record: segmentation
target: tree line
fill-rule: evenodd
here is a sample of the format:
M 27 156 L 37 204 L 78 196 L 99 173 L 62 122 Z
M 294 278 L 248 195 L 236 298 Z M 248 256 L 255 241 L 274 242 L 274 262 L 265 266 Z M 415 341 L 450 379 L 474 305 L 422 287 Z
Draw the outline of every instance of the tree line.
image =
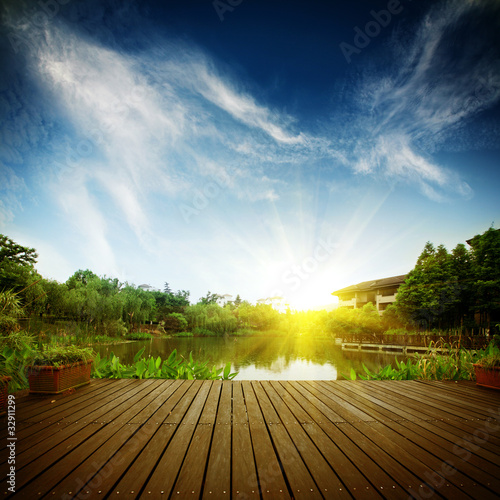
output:
M 450 252 L 442 245 L 435 247 L 429 241 L 398 291 L 396 302 L 380 316 L 371 302 L 360 309 L 339 309 L 331 311 L 279 312 L 269 304 L 252 304 L 238 296 L 232 301 L 210 291 L 193 305 L 190 301 L 190 292 L 185 290 L 172 291 L 166 282 L 163 291 L 151 291 L 105 276 L 100 277 L 89 270 L 78 270 L 63 283 L 43 278 L 35 268 L 38 256 L 35 249 L 20 245 L 4 235 L 0 235 L 0 291 L 11 291 L 19 298 L 24 317 L 41 319 L 45 321 L 64 320 L 85 324 L 92 331 L 113 336 L 120 336 L 153 321 L 160 331 L 169 334 L 202 335 L 225 335 L 266 333 L 284 335 L 340 335 L 344 333 L 373 333 L 435 330 L 471 333 L 486 329 L 494 333 L 500 320 L 500 230 L 491 229 L 469 240 L 469 248 L 460 243 Z M 0 300 L 0 317 L 2 313 L 2 305 Z
M 425 246 L 414 267 L 408 274 L 405 281 L 398 290 L 396 303 L 389 314 L 397 315 L 404 322 L 422 330 L 431 330 L 462 331 L 467 333 L 482 332 L 498 333 L 498 325 L 500 321 L 500 230 L 491 228 L 467 241 L 468 247 L 460 243 L 450 252 L 442 245 L 435 247 L 429 241 Z

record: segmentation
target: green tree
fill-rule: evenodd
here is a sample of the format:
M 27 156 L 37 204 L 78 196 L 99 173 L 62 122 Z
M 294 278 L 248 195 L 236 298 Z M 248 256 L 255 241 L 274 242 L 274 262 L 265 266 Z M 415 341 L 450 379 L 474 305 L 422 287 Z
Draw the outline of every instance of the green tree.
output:
M 428 241 L 418 259 L 415 268 L 408 274 L 404 284 L 399 288 L 396 301 L 396 305 L 400 312 L 414 324 L 425 329 L 448 327 L 450 313 L 459 299 L 459 290 L 456 279 L 452 278 L 451 259 L 445 247 L 441 245 L 436 248 Z
M 76 288 L 79 284 L 86 285 L 93 279 L 98 276 L 88 269 L 86 270 L 79 270 L 74 273 L 66 282 L 69 289 Z
M 492 332 L 496 327 L 495 325 L 500 322 L 500 231 L 491 228 L 481 235 L 477 235 L 469 241 L 472 249 L 472 258 L 471 266 L 474 279 L 473 287 L 474 301 L 474 308 L 479 314 L 479 319 L 481 326 L 487 328 Z
M 16 264 L 27 266 L 34 265 L 37 261 L 38 255 L 35 249 L 23 246 L 18 244 L 11 239 L 0 233 L 0 266 L 6 261 Z
M 216 303 L 224 297 L 215 293 L 210 293 L 212 292 L 208 291 L 206 296 L 199 299 L 199 303 L 205 304 L 205 305 L 209 304 Z

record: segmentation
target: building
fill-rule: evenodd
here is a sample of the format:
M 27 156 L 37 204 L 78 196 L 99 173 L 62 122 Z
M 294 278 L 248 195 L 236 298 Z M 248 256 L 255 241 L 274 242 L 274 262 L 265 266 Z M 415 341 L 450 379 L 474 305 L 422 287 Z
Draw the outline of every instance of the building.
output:
M 406 274 L 397 276 L 363 282 L 343 288 L 331 293 L 339 298 L 339 307 L 345 307 L 353 309 L 362 307 L 370 301 L 381 315 L 388 305 L 395 302 L 398 288 L 406 280 Z

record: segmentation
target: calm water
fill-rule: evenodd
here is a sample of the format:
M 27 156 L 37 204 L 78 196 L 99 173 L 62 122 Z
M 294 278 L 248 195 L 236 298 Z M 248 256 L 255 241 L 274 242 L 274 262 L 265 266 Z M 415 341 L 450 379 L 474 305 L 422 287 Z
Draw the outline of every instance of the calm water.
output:
M 344 351 L 330 339 L 282 338 L 262 338 L 258 337 L 240 338 L 209 338 L 187 338 L 155 339 L 111 346 L 97 346 L 96 350 L 103 356 L 112 352 L 119 357 L 122 363 L 131 363 L 136 352 L 145 347 L 145 355 L 160 356 L 166 359 L 175 348 L 179 354 L 187 357 L 191 351 L 195 361 L 208 361 L 211 366 L 223 367 L 229 361 L 232 365 L 232 371 L 240 372 L 235 380 L 328 380 L 343 379 L 342 374 L 349 374 L 352 366 L 358 373 L 362 372 L 362 362 L 372 371 L 393 362 L 396 356 L 389 354 Z M 404 359 L 403 355 L 398 355 L 398 359 Z

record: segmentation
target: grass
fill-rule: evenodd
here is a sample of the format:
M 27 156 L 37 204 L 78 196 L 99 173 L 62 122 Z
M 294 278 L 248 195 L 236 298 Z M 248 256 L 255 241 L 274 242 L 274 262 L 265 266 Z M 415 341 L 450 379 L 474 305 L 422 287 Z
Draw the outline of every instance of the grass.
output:
M 128 340 L 150 340 L 154 337 L 152 334 L 145 332 L 138 331 L 136 332 L 132 332 L 125 335 L 124 338 Z

